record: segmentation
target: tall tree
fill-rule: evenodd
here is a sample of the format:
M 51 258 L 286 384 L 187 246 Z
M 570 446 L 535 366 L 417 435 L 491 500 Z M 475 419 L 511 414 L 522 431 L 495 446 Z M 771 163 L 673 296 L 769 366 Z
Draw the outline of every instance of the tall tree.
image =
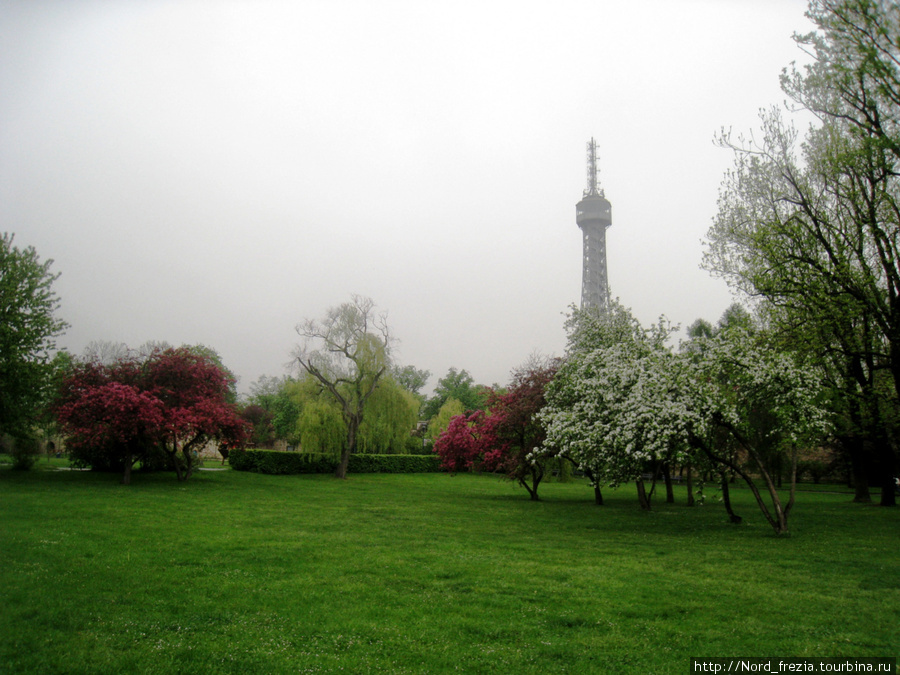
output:
M 807 16 L 816 24 L 817 31 L 795 36 L 795 40 L 813 60 L 799 71 L 794 65 L 782 73 L 782 87 L 795 103 L 822 119 L 849 124 L 848 130 L 859 140 L 866 140 L 882 146 L 896 158 L 900 159 L 900 38 L 900 4 L 883 0 L 810 0 Z
M 808 14 L 818 30 L 796 39 L 814 59 L 809 66 L 784 72 L 781 85 L 796 106 L 813 113 L 819 120 L 802 138 L 777 110 L 762 113 L 762 133 L 748 140 L 723 137 L 720 142 L 735 151 L 735 166 L 723 182 L 718 214 L 710 231 L 705 265 L 740 288 L 765 300 L 769 320 L 792 345 L 818 357 L 819 365 L 830 381 L 834 406 L 845 419 L 838 427 L 838 439 L 856 469 L 857 499 L 866 499 L 870 469 L 877 472 L 882 505 L 895 505 L 892 477 L 897 470 L 900 420 L 900 156 L 900 10 L 895 3 L 866 0 L 812 0 Z
M 0 435 L 5 433 L 19 437 L 31 436 L 47 399 L 49 382 L 52 375 L 51 354 L 55 348 L 55 339 L 68 325 L 55 315 L 60 303 L 52 286 L 59 275 L 51 272 L 52 260 L 41 261 L 33 247 L 20 249 L 13 244 L 14 236 L 4 232 L 0 237 Z
M 329 309 L 321 320 L 307 319 L 295 328 L 303 341 L 294 354 L 298 364 L 315 379 L 322 389 L 340 408 L 346 430 L 346 441 L 335 474 L 337 478 L 345 478 L 350 455 L 357 451 L 359 429 L 364 419 L 367 403 L 374 392 L 380 379 L 389 370 L 392 340 L 385 314 L 375 314 L 375 303 L 370 299 L 354 294 L 350 302 Z

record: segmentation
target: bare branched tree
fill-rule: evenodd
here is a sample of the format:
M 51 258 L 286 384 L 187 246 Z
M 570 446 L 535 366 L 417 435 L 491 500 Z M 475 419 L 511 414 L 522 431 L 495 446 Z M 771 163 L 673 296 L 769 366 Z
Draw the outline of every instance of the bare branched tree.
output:
M 125 343 L 103 340 L 95 340 L 88 343 L 84 349 L 81 358 L 84 362 L 93 362 L 104 365 L 110 365 L 134 355 Z

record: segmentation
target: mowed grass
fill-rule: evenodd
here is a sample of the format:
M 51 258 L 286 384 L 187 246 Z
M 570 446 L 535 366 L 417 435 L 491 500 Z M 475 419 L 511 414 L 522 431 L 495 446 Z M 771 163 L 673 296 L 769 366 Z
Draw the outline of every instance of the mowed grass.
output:
M 605 492 L 606 506 L 594 506 L 590 489 L 583 483 L 542 485 L 542 503 L 529 502 L 524 490 L 491 475 L 355 475 L 342 482 L 326 476 L 267 476 L 229 471 L 205 471 L 181 485 L 170 475 L 136 475 L 130 487 L 119 486 L 115 476 L 69 471 L 15 472 L 2 468 L 0 482 L 0 671 L 19 673 L 286 673 L 309 672 L 390 673 L 687 673 L 691 656 L 900 656 L 900 510 L 851 504 L 851 494 L 800 493 L 789 538 L 774 538 L 745 490 L 735 490 L 734 502 L 746 525 L 730 526 L 719 503 L 687 508 L 682 487 L 675 506 L 656 502 L 652 513 L 640 512 L 632 486 Z

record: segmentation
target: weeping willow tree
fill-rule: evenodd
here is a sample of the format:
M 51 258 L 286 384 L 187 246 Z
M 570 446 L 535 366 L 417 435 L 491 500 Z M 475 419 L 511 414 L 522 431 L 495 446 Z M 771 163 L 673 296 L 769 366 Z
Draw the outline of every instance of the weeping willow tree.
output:
M 403 454 L 407 452 L 410 435 L 417 423 L 420 404 L 416 396 L 403 388 L 390 377 L 385 377 L 380 380 L 367 405 L 366 417 L 359 429 L 358 448 L 360 452 L 382 454 Z
M 328 395 L 311 375 L 306 374 L 299 379 L 293 379 L 282 384 L 284 396 L 289 398 L 292 417 L 289 425 L 284 425 L 283 437 L 299 445 L 304 453 L 326 453 L 340 459 L 346 440 L 346 429 L 340 406 L 332 397 Z M 417 397 L 405 389 L 390 377 L 383 377 L 367 402 L 365 418 L 360 426 L 357 437 L 358 452 L 380 454 L 402 454 L 408 451 L 411 433 L 416 425 L 420 403 Z
M 351 301 L 329 309 L 321 320 L 307 319 L 295 328 L 303 341 L 294 354 L 300 367 L 317 382 L 324 397 L 334 402 L 340 410 L 345 427 L 346 435 L 335 477 L 345 478 L 350 455 L 358 450 L 360 430 L 371 399 L 380 381 L 391 365 L 390 355 L 392 340 L 385 314 L 375 314 L 375 303 L 369 298 L 354 295 Z
M 340 408 L 332 401 L 322 398 L 314 398 L 305 401 L 297 420 L 297 428 L 302 450 L 307 453 L 332 455 L 336 458 L 340 458 L 346 438 L 346 429 Z

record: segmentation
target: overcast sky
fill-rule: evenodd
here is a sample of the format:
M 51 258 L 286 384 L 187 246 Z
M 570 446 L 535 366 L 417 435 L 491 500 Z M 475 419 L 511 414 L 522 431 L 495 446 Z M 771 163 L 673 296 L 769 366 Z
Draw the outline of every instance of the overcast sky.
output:
M 783 102 L 777 79 L 782 68 L 804 57 L 790 36 L 810 30 L 802 0 L 594 0 L 587 2 L 239 1 L 107 2 L 0 0 L 0 227 L 54 262 L 62 317 L 72 325 L 60 344 L 78 354 L 90 341 L 201 343 L 218 350 L 245 392 L 260 375 L 282 375 L 298 340 L 295 325 L 359 294 L 370 296 L 387 315 L 399 342 L 398 360 L 441 376 L 452 366 L 468 370 L 480 383 L 507 383 L 509 371 L 534 352 L 562 355 L 565 347 L 564 314 L 581 296 L 581 238 L 574 211 L 585 186 L 585 142 L 597 138 L 601 181 L 613 211 L 607 241 L 610 290 L 646 324 L 664 314 L 684 328 L 699 316 L 715 321 L 732 300 L 726 285 L 699 268 L 703 238 L 715 214 L 718 189 L 732 156 L 712 143 L 719 128 L 753 129 L 759 108 Z

